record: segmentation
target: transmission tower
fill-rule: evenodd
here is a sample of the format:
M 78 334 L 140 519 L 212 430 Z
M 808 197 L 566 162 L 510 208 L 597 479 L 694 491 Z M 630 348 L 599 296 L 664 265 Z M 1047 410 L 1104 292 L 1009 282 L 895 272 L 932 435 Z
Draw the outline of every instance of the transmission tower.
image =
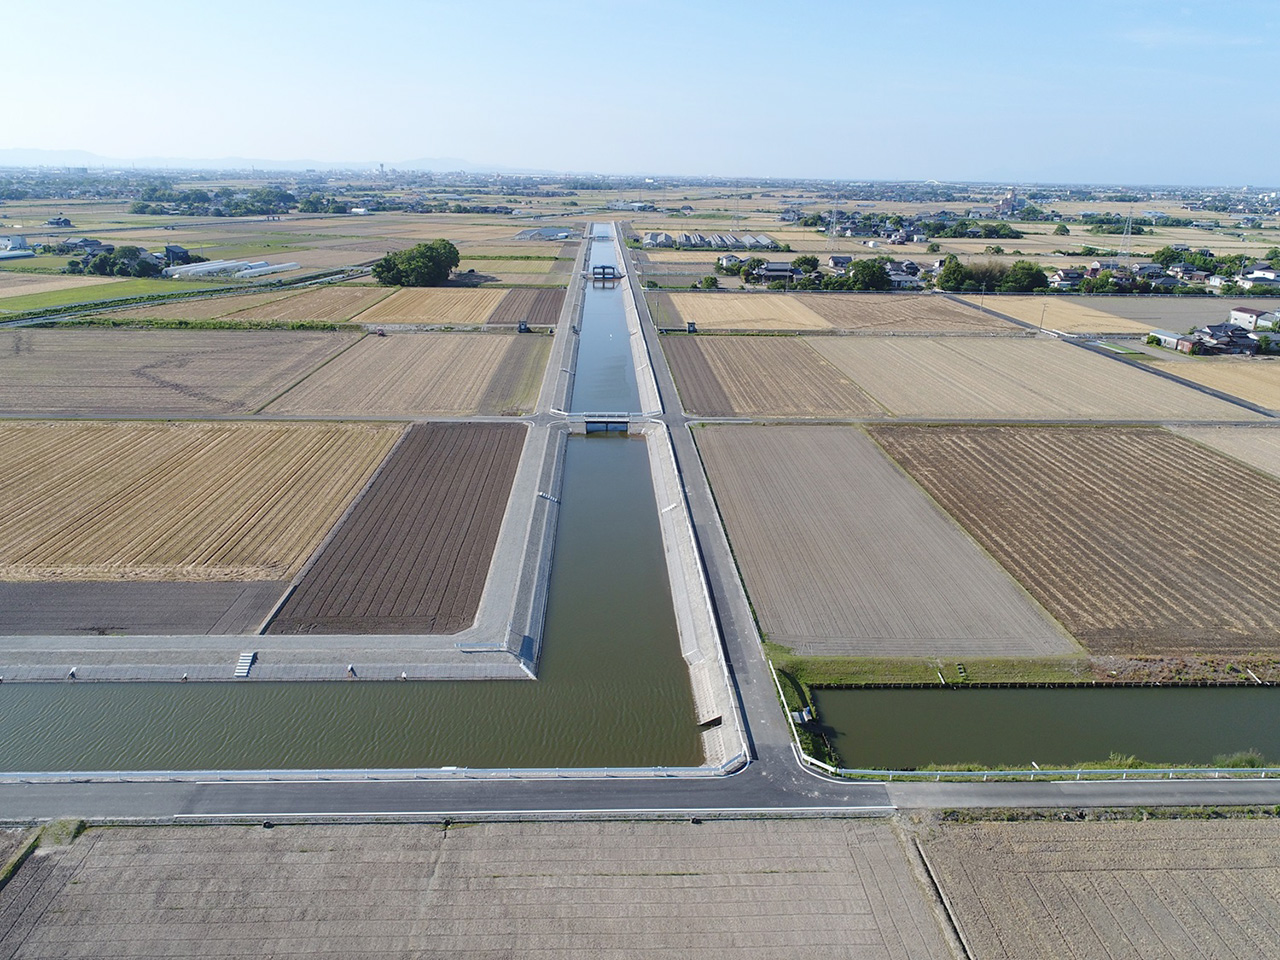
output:
M 1130 205 L 1124 229 L 1121 247 L 1120 262 L 1121 269 L 1125 274 L 1129 274 L 1132 236 L 1132 205 Z

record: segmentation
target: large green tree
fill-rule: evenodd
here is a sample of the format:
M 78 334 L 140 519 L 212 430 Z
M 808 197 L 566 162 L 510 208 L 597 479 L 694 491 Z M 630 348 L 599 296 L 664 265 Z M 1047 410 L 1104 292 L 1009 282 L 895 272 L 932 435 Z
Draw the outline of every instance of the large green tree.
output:
M 891 284 L 889 275 L 883 263 L 876 259 L 855 260 L 849 265 L 848 272 L 851 288 L 855 290 L 885 290 L 890 288 Z
M 447 280 L 452 270 L 458 266 L 460 258 L 457 248 L 445 238 L 427 242 L 403 251 L 389 253 L 372 267 L 372 275 L 380 284 L 418 287 L 439 285 Z
M 1038 289 L 1045 289 L 1049 285 L 1047 276 L 1036 263 L 1026 260 L 1018 260 L 1013 263 L 998 286 L 999 290 L 1005 292 L 1031 292 Z
M 939 274 L 937 284 L 941 289 L 950 291 L 961 290 L 967 278 L 965 270 L 958 257 L 953 254 L 947 257 Z

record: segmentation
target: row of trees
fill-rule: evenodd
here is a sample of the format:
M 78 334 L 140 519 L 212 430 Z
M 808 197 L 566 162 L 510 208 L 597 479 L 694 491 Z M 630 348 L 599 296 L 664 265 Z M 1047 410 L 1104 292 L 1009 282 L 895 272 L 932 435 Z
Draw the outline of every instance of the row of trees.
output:
M 416 287 L 440 285 L 448 279 L 451 272 L 460 262 L 460 256 L 456 247 L 446 239 L 438 239 L 427 243 L 419 244 L 407 250 L 389 253 L 372 267 L 372 275 L 380 284 Z

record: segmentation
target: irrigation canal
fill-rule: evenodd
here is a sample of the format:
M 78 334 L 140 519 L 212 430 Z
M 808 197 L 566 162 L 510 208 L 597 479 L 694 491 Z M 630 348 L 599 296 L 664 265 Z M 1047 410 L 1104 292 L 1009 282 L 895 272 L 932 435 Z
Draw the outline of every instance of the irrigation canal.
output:
M 651 617 L 608 589 L 640 574 L 603 561 L 596 545 L 612 540 L 623 554 L 647 551 L 622 537 L 653 538 L 643 521 L 653 501 L 648 472 L 640 467 L 641 443 L 610 437 L 576 437 L 570 447 L 540 680 L 536 683 L 315 684 L 131 687 L 109 708 L 93 700 L 112 693 L 110 686 L 36 685 L 0 687 L 0 769 L 214 765 L 228 769 L 190 777 L 139 774 L 89 779 L 52 773 L 0 780 L 0 821 L 51 817 L 217 819 L 428 818 L 739 815 L 748 812 L 802 815 L 875 814 L 897 807 L 1027 806 L 1048 807 L 1280 803 L 1280 782 L 1275 779 L 968 783 L 855 783 L 814 774 L 797 763 L 726 540 L 639 289 L 629 284 L 642 325 L 689 501 L 738 695 L 747 719 L 752 764 L 732 776 L 696 779 L 654 777 L 641 771 L 591 770 L 581 776 L 477 770 L 375 770 L 227 773 L 238 765 L 299 766 L 323 757 L 327 766 L 433 763 L 474 767 L 516 756 L 519 763 L 635 763 L 660 754 L 662 763 L 690 763 L 697 747 L 687 708 L 688 682 L 675 650 L 657 642 L 651 655 L 621 632 L 629 619 Z M 896 700 L 846 721 L 824 701 L 842 737 L 866 741 L 895 726 L 938 730 L 947 720 Z M 576 557 L 570 550 L 578 523 L 609 534 L 599 542 L 592 534 Z M 659 576 L 640 596 L 664 618 Z M 582 395 L 584 406 L 618 408 L 617 397 Z M 168 742 L 191 739 L 204 744 L 194 752 Z M 435 753 L 418 741 L 434 740 L 445 748 Z M 230 728 L 259 728 L 249 737 Z M 583 391 L 597 389 L 588 372 Z M 230 698 L 214 704 L 194 697 Z M 152 744 L 139 746 L 139 729 Z M 175 705 L 177 693 L 193 698 Z M 574 500 L 585 510 L 573 517 Z
M 695 767 L 703 762 L 689 679 L 679 646 L 645 439 L 614 432 L 568 437 L 538 681 L 501 681 L 218 683 L 68 683 L 0 684 L 0 770 L 61 770 L 411 768 Z M 586 283 L 571 409 L 640 412 L 621 283 Z M 611 227 L 598 224 L 587 261 L 617 266 Z

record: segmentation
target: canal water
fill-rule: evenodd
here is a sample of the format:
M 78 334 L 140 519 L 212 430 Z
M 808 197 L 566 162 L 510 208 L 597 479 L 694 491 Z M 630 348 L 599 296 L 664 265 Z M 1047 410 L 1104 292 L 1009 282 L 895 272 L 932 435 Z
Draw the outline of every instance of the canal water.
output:
M 963 689 L 830 689 L 813 691 L 821 723 L 846 769 L 910 769 L 932 764 L 972 763 L 1030 768 L 1033 761 L 1041 767 L 1071 768 L 1075 763 L 1104 761 L 1113 753 L 1159 764 L 1212 764 L 1217 756 L 1254 749 L 1271 763 L 1280 762 L 1280 690 L 1268 687 L 1227 687 Z
M 587 293 L 584 299 L 573 390 L 569 409 L 573 412 L 638 412 L 640 408 L 635 369 L 624 307 L 624 297 L 629 295 L 623 281 L 588 281 Z M 603 265 L 618 267 L 611 224 L 596 224 L 586 262 L 589 276 L 592 267 Z
M 331 682 L 178 684 L 0 684 L 0 770 L 241 769 L 279 768 L 691 766 L 703 761 L 688 675 L 680 650 L 645 440 L 604 433 L 569 437 L 538 681 L 466 682 Z M 588 407 L 617 412 L 639 408 L 620 291 L 595 285 L 587 289 L 583 333 L 601 342 L 578 355 L 578 383 Z M 612 348 L 614 338 L 625 348 L 625 376 Z M 611 241 L 599 241 L 592 255 L 613 255 Z

